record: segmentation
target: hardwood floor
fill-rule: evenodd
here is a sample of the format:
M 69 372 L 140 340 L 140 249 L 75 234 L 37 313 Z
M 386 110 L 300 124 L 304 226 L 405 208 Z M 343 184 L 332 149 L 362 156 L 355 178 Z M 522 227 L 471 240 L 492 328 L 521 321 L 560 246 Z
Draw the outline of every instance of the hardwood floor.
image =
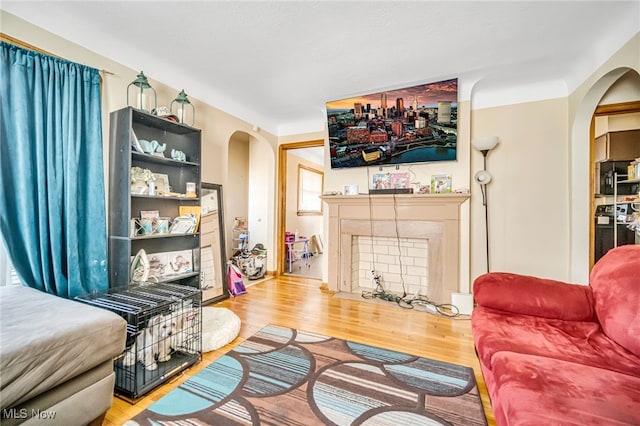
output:
M 289 277 L 298 277 L 314 279 L 321 279 L 322 275 L 322 258 L 323 254 L 315 254 L 309 258 L 308 265 L 304 260 L 293 263 L 291 272 L 285 271 L 284 274 Z
M 335 297 L 331 292 L 320 289 L 320 281 L 293 277 L 282 276 L 275 279 L 265 280 L 250 287 L 247 294 L 220 302 L 214 306 L 229 308 L 241 318 L 242 324 L 239 336 L 233 343 L 215 351 L 203 354 L 203 361 L 186 371 L 181 375 L 150 393 L 133 405 L 118 398 L 114 398 L 113 406 L 107 413 L 104 425 L 110 426 L 121 425 L 235 346 L 269 323 L 315 332 L 353 341 L 471 367 L 474 369 L 489 426 L 495 423 L 486 388 L 475 353 L 469 320 L 467 316 L 451 319 L 439 317 L 425 312 L 403 309 L 391 302 L 384 304 Z

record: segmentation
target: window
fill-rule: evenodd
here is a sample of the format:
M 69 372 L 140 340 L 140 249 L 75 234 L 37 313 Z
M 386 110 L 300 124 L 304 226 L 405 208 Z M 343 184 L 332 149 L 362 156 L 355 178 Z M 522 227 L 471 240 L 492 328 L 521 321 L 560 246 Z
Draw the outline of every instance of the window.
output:
M 320 197 L 323 191 L 323 172 L 307 167 L 299 165 L 298 172 L 298 196 L 297 215 L 322 215 L 322 201 Z
M 0 286 L 13 285 L 20 285 L 21 283 L 15 271 L 7 254 L 3 243 L 0 237 Z

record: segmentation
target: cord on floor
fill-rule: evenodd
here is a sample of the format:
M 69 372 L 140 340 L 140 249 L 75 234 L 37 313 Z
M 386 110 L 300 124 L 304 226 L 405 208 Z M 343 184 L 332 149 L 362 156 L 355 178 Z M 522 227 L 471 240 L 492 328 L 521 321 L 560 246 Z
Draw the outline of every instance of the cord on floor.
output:
M 458 317 L 460 314 L 458 307 L 452 304 L 442 304 L 436 303 L 423 296 L 419 295 L 412 298 L 401 297 L 389 292 L 385 291 L 379 282 L 374 291 L 362 291 L 361 297 L 367 299 L 374 299 L 374 298 L 397 303 L 401 308 L 408 309 L 413 309 L 417 306 L 424 306 L 426 310 L 438 315 L 450 318 Z

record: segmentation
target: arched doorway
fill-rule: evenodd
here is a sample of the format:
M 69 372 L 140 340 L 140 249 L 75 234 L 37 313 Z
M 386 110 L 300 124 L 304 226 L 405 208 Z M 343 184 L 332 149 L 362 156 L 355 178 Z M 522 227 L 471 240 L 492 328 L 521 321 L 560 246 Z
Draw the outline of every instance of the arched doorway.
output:
M 267 271 L 275 271 L 275 248 L 274 244 L 275 226 L 275 190 L 276 186 L 275 175 L 276 166 L 274 146 L 258 133 L 241 131 L 236 131 L 228 139 L 228 156 L 227 175 L 225 193 L 225 209 L 227 258 L 231 257 L 238 248 L 238 243 L 235 239 L 233 230 L 235 218 L 243 218 L 248 232 L 248 243 L 249 249 L 259 242 L 267 249 Z
M 570 181 L 572 190 L 570 196 L 570 273 L 571 280 L 588 284 L 593 246 L 593 219 L 594 215 L 593 206 L 593 148 L 594 132 L 593 119 L 599 104 L 605 95 L 618 80 L 628 72 L 638 73 L 629 67 L 621 67 L 610 71 L 597 80 L 587 91 L 577 108 L 571 131 L 570 156 L 570 164 L 571 170 Z
M 640 128 L 640 75 L 633 72 L 628 72 L 609 90 L 596 109 L 592 126 L 595 130 L 594 135 L 596 142 L 592 141 L 592 158 L 594 172 L 593 176 L 592 205 L 592 217 L 596 216 L 596 207 L 601 206 L 600 214 L 607 209 L 606 205 L 612 204 L 614 200 L 613 195 L 605 195 L 610 192 L 606 186 L 607 176 L 607 170 L 620 167 L 626 172 L 626 166 L 636 158 L 640 157 L 640 139 L 637 139 Z M 612 233 L 613 223 L 608 223 L 600 225 L 595 225 L 595 221 L 591 221 L 590 233 L 592 246 L 590 250 L 590 268 L 607 250 L 615 245 L 619 245 L 631 243 L 635 240 L 635 232 L 623 225 L 617 225 L 617 236 L 614 244 Z M 620 141 L 631 150 L 635 150 L 634 154 L 627 154 L 614 151 L 612 156 L 607 156 L 608 161 L 603 161 L 595 153 L 599 152 L 600 157 L 604 153 L 602 149 L 603 143 L 609 137 L 614 137 L 615 147 L 620 147 Z M 634 191 L 638 186 L 630 185 L 618 185 L 616 189 L 618 193 L 630 191 Z M 627 96 L 632 95 L 635 100 L 618 102 L 620 96 L 614 96 L 621 92 Z M 620 85 L 624 82 L 633 85 L 635 90 L 627 90 Z M 608 96 L 612 91 L 616 92 L 613 96 Z M 625 142 L 619 139 L 625 137 Z M 621 201 L 627 198 L 626 194 L 622 199 Z M 629 204 L 623 206 L 629 209 Z

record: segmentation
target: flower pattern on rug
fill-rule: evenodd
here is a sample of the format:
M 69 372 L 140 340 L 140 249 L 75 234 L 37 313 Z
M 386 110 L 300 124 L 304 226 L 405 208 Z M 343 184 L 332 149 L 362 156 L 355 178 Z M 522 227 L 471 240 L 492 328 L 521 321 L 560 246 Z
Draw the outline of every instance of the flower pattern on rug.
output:
M 466 367 L 275 325 L 269 325 L 211 364 L 127 423 L 126 426 L 213 425 L 365 425 L 369 426 L 404 425 L 487 425 L 472 368 Z

